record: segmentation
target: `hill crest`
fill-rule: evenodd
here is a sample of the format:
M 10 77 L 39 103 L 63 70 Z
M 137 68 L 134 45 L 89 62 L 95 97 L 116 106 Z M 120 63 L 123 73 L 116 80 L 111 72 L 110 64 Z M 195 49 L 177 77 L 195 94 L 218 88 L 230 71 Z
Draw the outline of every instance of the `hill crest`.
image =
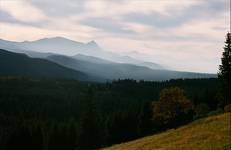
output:
M 149 136 L 132 141 L 116 145 L 103 149 L 104 150 L 125 150 L 129 149 L 134 150 L 149 150 L 153 149 L 158 150 L 167 150 L 172 149 L 183 150 L 187 149 L 196 150 L 201 149 L 205 150 L 218 149 L 231 144 L 230 140 L 231 138 L 230 131 L 231 133 L 230 125 L 231 113 L 226 113 L 218 115 L 214 116 L 211 116 L 207 118 L 200 119 L 189 124 L 178 128 L 179 129 L 172 129 L 155 135 Z

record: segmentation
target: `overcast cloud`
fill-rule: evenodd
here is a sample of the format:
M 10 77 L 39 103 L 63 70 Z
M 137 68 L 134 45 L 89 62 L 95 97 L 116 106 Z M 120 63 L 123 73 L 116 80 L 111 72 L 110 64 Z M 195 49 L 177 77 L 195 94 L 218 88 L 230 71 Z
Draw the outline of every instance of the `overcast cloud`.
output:
M 229 14 L 229 0 L 65 0 L 61 1 L 53 0 L 0 0 L 0 38 L 8 40 L 22 41 L 27 40 L 34 40 L 46 37 L 61 36 L 85 43 L 94 39 L 103 49 L 149 61 L 155 62 L 169 66 L 173 69 L 188 71 L 207 72 L 216 73 L 219 66 L 225 34 L 229 31 Z

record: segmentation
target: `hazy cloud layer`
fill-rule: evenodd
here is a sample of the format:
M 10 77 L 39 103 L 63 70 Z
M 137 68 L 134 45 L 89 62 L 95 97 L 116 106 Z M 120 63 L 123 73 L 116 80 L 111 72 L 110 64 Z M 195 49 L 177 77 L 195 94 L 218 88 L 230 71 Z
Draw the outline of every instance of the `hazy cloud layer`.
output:
M 174 27 L 180 26 L 189 21 L 195 19 L 200 20 L 209 19 L 213 19 L 216 17 L 222 17 L 222 14 L 226 11 L 228 11 L 224 8 L 228 5 L 227 1 L 212 0 L 209 0 L 205 1 L 200 1 L 200 3 L 196 4 L 192 4 L 191 6 L 183 8 L 180 10 L 176 10 L 173 8 L 168 8 L 168 14 L 165 14 L 158 12 L 153 11 L 147 14 L 148 13 L 132 13 L 125 15 L 124 20 L 125 21 L 137 22 L 140 23 L 149 25 L 154 26 L 159 28 Z
M 128 55 L 145 60 L 161 63 L 174 69 L 190 71 L 209 72 L 217 72 L 223 45 L 224 37 L 229 28 L 229 0 L 181 0 L 177 1 L 169 0 L 86 0 L 67 0 L 63 1 L 51 0 L 0 0 L 0 38 L 19 41 L 28 40 L 33 40 L 46 37 L 61 36 L 75 40 L 85 42 L 94 40 L 102 47 L 106 50 Z

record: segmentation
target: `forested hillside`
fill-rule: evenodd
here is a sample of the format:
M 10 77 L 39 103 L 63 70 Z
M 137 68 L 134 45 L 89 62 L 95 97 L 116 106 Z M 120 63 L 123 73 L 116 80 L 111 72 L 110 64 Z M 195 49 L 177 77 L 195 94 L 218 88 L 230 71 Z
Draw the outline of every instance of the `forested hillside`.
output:
M 88 84 L 73 80 L 52 80 L 17 77 L 0 77 L 0 149 L 5 150 L 19 148 L 26 145 L 28 149 L 61 149 L 66 150 L 76 148 L 80 150 L 88 150 L 107 146 L 114 144 L 123 142 L 147 135 L 159 132 L 171 127 L 160 128 L 151 121 L 152 115 L 151 102 L 158 100 L 160 91 L 168 87 L 177 86 L 185 91 L 185 95 L 193 104 L 196 111 L 188 117 L 188 121 L 204 116 L 208 113 L 217 109 L 220 103 L 217 98 L 218 79 L 199 79 L 173 80 L 162 82 L 152 82 L 129 80 L 121 80 L 103 84 L 97 83 Z M 206 107 L 206 110 L 200 111 L 201 105 Z
M 73 70 L 62 66 L 53 62 L 43 59 L 35 58 L 31 58 L 24 54 L 19 53 L 15 53 L 0 49 L 0 75 L 12 75 L 25 76 L 43 78 L 56 78 L 77 79 L 82 81 L 85 80 L 93 80 L 90 77 L 83 73 L 79 71 Z

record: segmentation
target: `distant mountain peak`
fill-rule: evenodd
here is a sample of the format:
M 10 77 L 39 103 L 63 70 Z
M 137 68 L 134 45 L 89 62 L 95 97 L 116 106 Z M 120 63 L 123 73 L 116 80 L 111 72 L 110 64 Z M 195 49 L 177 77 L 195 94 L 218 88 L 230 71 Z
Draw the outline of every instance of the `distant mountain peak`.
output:
M 87 43 L 87 45 L 92 46 L 98 46 L 98 44 L 93 40 L 91 40 L 91 41 Z
M 26 40 L 21 43 L 29 43 L 31 41 Z
M 57 36 L 56 37 L 44 38 L 47 40 L 71 40 L 64 37 L 58 36 Z
M 56 36 L 52 38 L 55 39 L 68 39 L 60 36 Z
M 49 37 L 41 38 L 36 40 L 30 41 L 23 41 L 26 42 L 46 42 L 59 41 L 63 41 L 68 42 L 66 41 L 77 42 L 70 39 L 64 37 L 58 36 L 54 36 L 56 37 Z
M 101 49 L 99 45 L 93 40 L 85 44 L 88 49 L 92 49 L 92 48 L 96 50 L 100 50 Z

